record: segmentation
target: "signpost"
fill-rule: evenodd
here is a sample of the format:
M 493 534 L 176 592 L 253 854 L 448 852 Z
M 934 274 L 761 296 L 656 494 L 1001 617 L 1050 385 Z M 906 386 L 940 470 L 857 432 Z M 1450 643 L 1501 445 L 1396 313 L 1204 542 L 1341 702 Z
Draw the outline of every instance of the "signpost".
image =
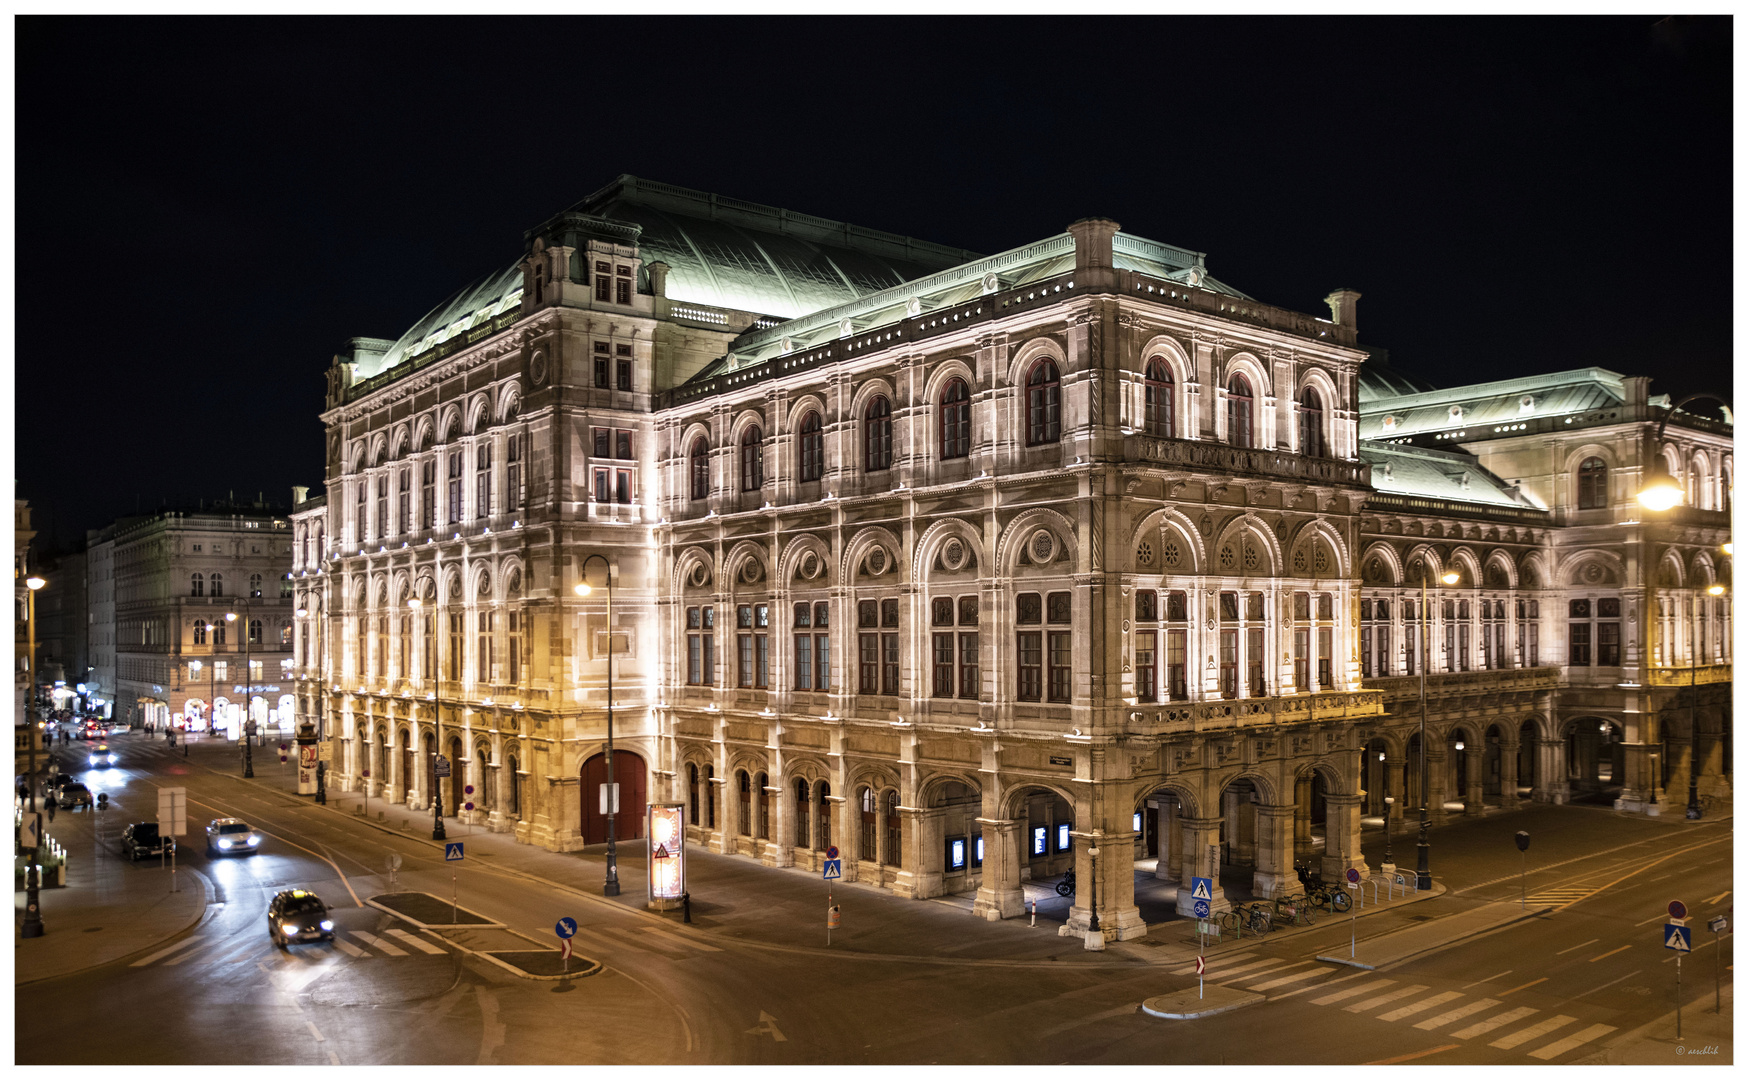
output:
M 825 858 L 822 875 L 827 885 L 828 893 L 827 944 L 831 944 L 831 930 L 838 927 L 841 913 L 837 905 L 833 902 L 831 882 L 842 878 L 842 866 L 839 849 L 834 845 L 829 845 L 825 852 Z
M 1205 956 L 1199 954 L 1196 958 L 1196 971 L 1198 978 L 1198 999 L 1204 998 Z
M 572 918 L 566 917 L 559 919 L 554 929 L 561 942 L 561 955 L 564 966 L 564 974 L 568 976 L 568 962 L 572 948 L 571 939 L 577 931 L 577 922 Z
M 458 906 L 456 876 L 456 868 L 453 864 L 460 862 L 464 859 L 464 845 L 461 841 L 445 844 L 445 860 L 452 864 L 452 922 L 458 922 Z
M 1676 951 L 1676 996 L 1677 1038 L 1682 1038 L 1681 995 L 1681 977 L 1682 955 L 1692 953 L 1691 931 L 1685 924 L 1688 909 L 1681 900 L 1671 900 L 1667 909 L 1671 922 L 1664 925 L 1664 948 Z
M 1350 959 L 1355 958 L 1357 954 L 1357 904 L 1350 903 Z M 1349 884 L 1354 887 L 1357 895 L 1361 876 L 1357 868 L 1349 867 L 1346 872 L 1346 879 Z
M 1515 833 L 1514 841 L 1520 853 L 1520 910 L 1527 907 L 1527 896 L 1525 884 L 1525 877 L 1527 865 L 1527 852 L 1530 842 L 1530 834 L 1521 830 Z
M 158 823 L 160 836 L 179 837 L 185 835 L 187 830 L 187 800 L 185 787 L 159 787 L 158 792 Z M 175 865 L 175 845 L 164 845 L 169 847 L 169 864 L 171 872 L 171 892 L 178 892 Z M 161 853 L 161 866 L 164 857 Z
M 395 889 L 395 873 L 402 864 L 402 857 L 397 853 L 389 853 L 385 858 L 385 868 L 390 872 L 390 888 L 391 894 Z
M 1717 947 L 1715 967 L 1715 993 L 1714 1012 L 1721 1012 L 1721 957 L 1722 951 L 1721 936 L 1728 928 L 1728 918 L 1724 916 L 1718 916 L 1711 919 L 1708 923 L 1708 929 L 1719 937 L 1715 938 L 1714 943 Z

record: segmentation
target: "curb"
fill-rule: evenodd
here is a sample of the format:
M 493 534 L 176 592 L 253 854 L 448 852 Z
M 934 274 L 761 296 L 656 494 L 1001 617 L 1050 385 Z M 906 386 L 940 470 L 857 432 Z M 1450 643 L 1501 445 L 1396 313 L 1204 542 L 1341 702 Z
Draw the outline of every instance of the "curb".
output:
M 443 930 L 494 929 L 502 929 L 515 934 L 504 924 L 486 919 L 482 914 L 478 917 L 484 921 L 471 923 L 431 924 L 424 923 L 378 901 L 373 897 L 365 899 L 364 904 L 378 909 L 422 930 L 435 931 Z M 468 909 L 459 909 L 473 915 L 480 915 Z
M 113 959 L 33 979 L 17 981 L 14 986 L 26 986 L 81 974 L 114 964 L 131 961 L 161 947 L 167 942 L 197 930 L 216 917 L 218 906 L 215 902 L 216 891 L 211 881 L 203 873 L 190 867 L 186 870 L 199 880 L 203 890 L 204 902 L 199 914 L 184 926 L 151 943 Z
M 470 955 L 479 957 L 521 978 L 532 981 L 543 981 L 562 982 L 571 979 L 592 976 L 604 970 L 604 964 L 598 960 L 588 960 L 589 967 L 565 974 L 557 975 L 540 975 L 529 972 L 499 959 L 497 955 L 491 952 L 470 952 Z
M 1266 995 L 1237 990 L 1240 999 L 1193 1010 L 1165 1011 L 1176 1007 L 1177 995 L 1162 995 L 1147 999 L 1141 1004 L 1141 1011 L 1154 1017 L 1179 1020 L 1194 1019 L 1217 1015 L 1254 1005 L 1267 1000 Z

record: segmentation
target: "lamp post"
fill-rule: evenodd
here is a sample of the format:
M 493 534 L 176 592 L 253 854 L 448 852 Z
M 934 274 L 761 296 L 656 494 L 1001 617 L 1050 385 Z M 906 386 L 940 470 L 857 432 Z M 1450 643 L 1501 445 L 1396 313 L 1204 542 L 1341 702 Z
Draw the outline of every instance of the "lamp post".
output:
M 38 780 L 36 774 L 36 748 L 41 735 L 36 716 L 35 697 L 37 671 L 35 653 L 35 594 L 47 583 L 44 578 L 34 575 L 25 580 L 28 598 L 27 623 L 28 644 L 27 667 L 29 678 L 25 717 L 28 727 L 28 756 L 29 812 L 35 815 Z M 40 872 L 39 867 L 40 825 L 37 845 L 29 852 L 26 872 L 26 907 L 20 934 L 25 938 L 41 937 L 45 932 L 40 915 Z
M 250 646 L 250 623 L 248 618 L 249 606 L 245 600 L 243 605 L 245 614 L 242 622 L 245 650 L 245 690 L 243 706 L 244 720 L 242 737 L 244 753 L 244 778 L 254 778 L 252 762 L 251 730 L 253 723 L 251 712 L 252 682 L 250 666 L 251 653 Z M 227 622 L 236 622 L 238 617 L 235 612 L 227 612 L 225 616 Z
M 1430 649 L 1427 575 L 1423 569 L 1421 576 L 1422 595 L 1421 612 L 1422 631 L 1419 698 L 1420 702 L 1420 730 L 1419 735 L 1420 781 L 1419 832 L 1417 846 L 1417 891 L 1431 888 L 1429 828 L 1429 814 L 1427 802 L 1426 726 L 1427 718 L 1426 678 L 1430 659 Z M 1445 585 L 1455 585 L 1460 579 L 1460 575 L 1454 572 L 1447 572 L 1440 577 Z
M 1686 404 L 1701 399 L 1710 399 L 1729 409 L 1731 402 L 1717 394 L 1704 391 L 1688 395 L 1670 406 L 1658 424 L 1652 444 L 1656 468 L 1650 479 L 1637 495 L 1638 501 L 1647 509 L 1659 512 L 1669 510 L 1683 501 L 1684 493 L 1668 472 L 1661 452 L 1666 441 L 1664 435 L 1669 419 Z M 1698 761 L 1697 704 L 1697 675 L 1698 655 L 1695 649 L 1690 664 L 1690 732 L 1689 797 L 1685 813 L 1688 820 L 1698 820 L 1702 815 L 1697 790 Z M 1646 639 L 1643 662 L 1648 670 L 1651 662 L 1651 635 L 1652 615 L 1655 610 L 1655 584 L 1647 573 L 1646 584 L 1648 598 L 1645 623 Z M 1712 596 L 1721 595 L 1726 590 L 1720 585 L 1714 585 L 1707 590 Z M 1657 779 L 1654 774 L 1649 780 L 1654 797 Z M 1728 555 L 1731 549 L 1727 543 L 1723 548 Z
M 616 857 L 616 834 L 617 790 L 614 778 L 613 634 L 612 597 L 612 565 L 605 556 L 595 553 L 585 559 L 578 574 L 585 573 L 591 562 L 597 559 L 601 560 L 606 575 L 607 671 L 606 804 L 607 808 L 607 840 L 606 873 L 602 895 L 615 896 L 620 894 Z M 579 597 L 588 596 L 592 590 L 586 580 L 580 580 L 573 589 Z
M 431 630 L 433 646 L 432 652 L 434 689 L 431 698 L 433 702 L 433 751 L 431 767 L 433 821 L 432 839 L 436 841 L 446 841 L 446 831 L 442 816 L 442 804 L 440 782 L 437 772 L 437 760 L 441 755 L 441 697 L 440 692 L 441 664 L 439 627 L 433 623 L 427 623 Z M 432 618 L 441 621 L 441 609 L 440 594 L 434 597 L 434 613 Z M 409 608 L 417 610 L 423 605 L 419 597 L 413 597 L 408 600 Z

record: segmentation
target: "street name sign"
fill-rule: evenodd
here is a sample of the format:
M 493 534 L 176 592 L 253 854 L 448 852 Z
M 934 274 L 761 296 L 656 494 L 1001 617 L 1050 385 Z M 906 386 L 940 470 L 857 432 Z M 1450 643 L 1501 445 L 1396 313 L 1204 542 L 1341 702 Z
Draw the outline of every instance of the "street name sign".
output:
M 1682 953 L 1688 953 L 1692 951 L 1691 940 L 1691 931 L 1688 927 L 1671 923 L 1665 925 L 1665 948 Z
M 462 861 L 464 858 L 464 844 L 461 842 L 454 842 L 445 844 L 445 857 L 446 861 Z
M 840 859 L 828 859 L 824 861 L 823 872 L 823 879 L 828 880 L 842 879 L 842 863 Z
M 451 776 L 451 768 L 450 763 L 446 757 L 439 755 L 434 760 L 433 772 L 435 776 L 439 778 L 447 777 Z
M 1708 929 L 1714 933 L 1720 933 L 1728 928 L 1728 920 L 1726 916 L 1716 916 L 1708 922 Z

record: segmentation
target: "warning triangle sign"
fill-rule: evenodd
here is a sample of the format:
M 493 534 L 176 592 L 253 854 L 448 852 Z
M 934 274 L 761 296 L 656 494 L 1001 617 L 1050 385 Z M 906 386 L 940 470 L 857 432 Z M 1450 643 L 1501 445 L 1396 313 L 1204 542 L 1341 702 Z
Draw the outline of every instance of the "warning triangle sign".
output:
M 1687 935 L 1682 932 L 1684 928 L 1671 926 L 1667 928 L 1666 948 L 1673 949 L 1679 952 L 1686 952 L 1691 951 Z
M 668 858 L 673 857 L 664 844 L 658 846 L 653 857 L 658 858 Z

